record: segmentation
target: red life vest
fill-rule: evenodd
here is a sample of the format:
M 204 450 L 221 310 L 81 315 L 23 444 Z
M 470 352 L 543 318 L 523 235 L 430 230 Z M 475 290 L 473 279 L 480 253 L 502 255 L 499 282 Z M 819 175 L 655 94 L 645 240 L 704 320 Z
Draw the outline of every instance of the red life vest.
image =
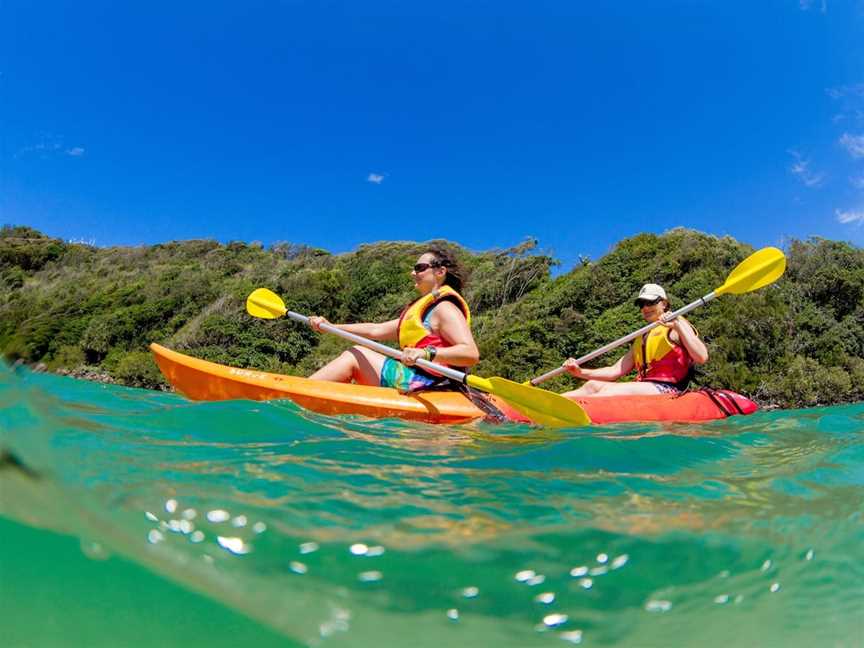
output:
M 662 325 L 653 329 L 634 342 L 632 347 L 634 363 L 638 372 L 637 380 L 669 383 L 678 385 L 684 383 L 687 379 L 693 362 L 685 348 L 681 345 L 672 342 L 669 338 L 671 328 Z

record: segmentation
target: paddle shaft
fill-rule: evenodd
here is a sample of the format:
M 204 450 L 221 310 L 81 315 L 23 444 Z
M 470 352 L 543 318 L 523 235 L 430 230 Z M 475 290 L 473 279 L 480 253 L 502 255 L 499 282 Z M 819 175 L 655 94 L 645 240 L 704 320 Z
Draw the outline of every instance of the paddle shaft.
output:
M 323 330 L 395 359 L 401 361 L 402 355 L 400 351 L 391 347 L 343 330 L 331 324 L 323 323 L 319 326 Z M 415 364 L 423 369 L 437 373 L 462 383 L 466 383 L 467 374 L 451 368 L 423 359 L 418 359 Z M 286 311 L 286 315 L 294 320 L 308 325 L 309 321 L 308 317 L 292 311 Z
M 623 337 L 589 353 L 577 359 L 577 364 L 581 365 L 594 359 L 606 353 L 611 350 L 629 342 L 643 335 L 663 323 L 659 319 Z M 671 313 L 672 318 L 684 315 L 714 299 L 717 295 L 716 290 L 689 304 Z M 535 386 L 547 380 L 557 376 L 567 371 L 563 366 L 557 368 L 530 380 L 530 384 Z
M 590 418 L 579 404 L 553 392 L 498 377 L 484 378 L 469 374 L 420 358 L 415 364 L 428 371 L 442 375 L 480 391 L 496 395 L 509 404 L 533 423 L 557 427 L 590 425 Z M 309 317 L 285 309 L 284 301 L 271 291 L 263 288 L 254 291 L 247 299 L 247 310 L 252 316 L 270 319 L 286 315 L 297 322 L 309 325 Z M 320 329 L 400 361 L 403 353 L 393 348 L 346 331 L 328 323 L 320 325 Z

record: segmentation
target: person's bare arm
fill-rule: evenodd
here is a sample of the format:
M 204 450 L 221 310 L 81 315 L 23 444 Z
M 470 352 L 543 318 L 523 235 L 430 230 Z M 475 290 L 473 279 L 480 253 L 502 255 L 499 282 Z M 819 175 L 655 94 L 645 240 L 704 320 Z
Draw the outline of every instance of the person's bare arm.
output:
M 668 324 L 672 330 L 670 333 L 670 339 L 675 343 L 679 344 L 684 347 L 695 364 L 701 365 L 707 363 L 709 355 L 707 347 L 704 343 L 698 336 L 693 327 L 683 316 L 669 320 Z
M 445 301 L 436 306 L 432 313 L 430 323 L 433 331 L 448 342 L 451 346 L 439 348 L 434 361 L 454 366 L 467 367 L 476 365 L 479 361 L 479 351 L 475 342 L 469 326 L 461 310 L 453 302 Z M 412 364 L 419 357 L 424 357 L 426 352 L 422 349 L 410 349 L 405 348 L 402 355 Z
M 396 319 L 380 323 L 332 324 L 324 318 L 319 316 L 311 316 L 309 320 L 310 327 L 317 332 L 321 332 L 320 325 L 324 323 L 330 324 L 344 331 L 379 341 L 397 341 L 399 319 Z
M 563 365 L 568 372 L 573 376 L 585 380 L 598 380 L 606 382 L 612 382 L 630 373 L 633 369 L 635 365 L 633 358 L 631 349 L 616 362 L 610 366 L 594 369 L 588 369 L 580 367 L 573 358 L 568 358 Z

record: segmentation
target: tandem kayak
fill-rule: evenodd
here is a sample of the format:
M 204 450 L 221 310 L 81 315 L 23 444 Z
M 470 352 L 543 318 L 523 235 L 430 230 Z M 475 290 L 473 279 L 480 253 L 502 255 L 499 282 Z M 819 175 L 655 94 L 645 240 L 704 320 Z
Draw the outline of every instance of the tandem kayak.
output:
M 168 382 L 179 392 L 191 400 L 212 401 L 236 399 L 263 400 L 288 399 L 309 410 L 328 415 L 354 414 L 377 418 L 396 417 L 430 423 L 457 424 L 484 418 L 486 414 L 461 392 L 449 391 L 427 391 L 405 395 L 391 388 L 328 382 L 226 366 L 185 355 L 154 343 L 150 347 L 156 362 Z M 697 422 L 719 419 L 735 414 L 749 414 L 757 410 L 757 405 L 742 395 L 726 390 L 702 390 L 687 392 L 680 396 L 661 394 L 650 396 L 583 397 L 576 400 L 587 412 L 594 424 L 650 421 Z M 526 422 L 525 418 L 502 401 L 492 396 L 492 402 L 514 422 Z

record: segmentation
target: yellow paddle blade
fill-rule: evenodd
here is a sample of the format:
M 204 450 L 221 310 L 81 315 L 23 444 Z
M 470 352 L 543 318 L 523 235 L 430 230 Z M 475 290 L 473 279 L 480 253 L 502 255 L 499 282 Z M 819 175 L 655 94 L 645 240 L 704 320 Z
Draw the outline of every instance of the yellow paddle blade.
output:
M 273 319 L 284 316 L 286 309 L 284 303 L 280 297 L 273 292 L 265 288 L 259 288 L 252 292 L 248 297 L 246 303 L 247 312 L 254 317 L 269 319 Z
M 786 266 L 786 259 L 782 251 L 773 247 L 766 247 L 752 254 L 738 265 L 730 274 L 723 285 L 714 292 L 718 295 L 726 293 L 735 294 L 741 294 L 755 290 L 774 282 L 784 273 Z
M 579 404 L 556 393 L 497 377 L 487 379 L 472 375 L 467 375 L 467 384 L 479 390 L 498 396 L 534 422 L 545 426 L 556 427 L 583 427 L 591 424 L 589 416 Z

